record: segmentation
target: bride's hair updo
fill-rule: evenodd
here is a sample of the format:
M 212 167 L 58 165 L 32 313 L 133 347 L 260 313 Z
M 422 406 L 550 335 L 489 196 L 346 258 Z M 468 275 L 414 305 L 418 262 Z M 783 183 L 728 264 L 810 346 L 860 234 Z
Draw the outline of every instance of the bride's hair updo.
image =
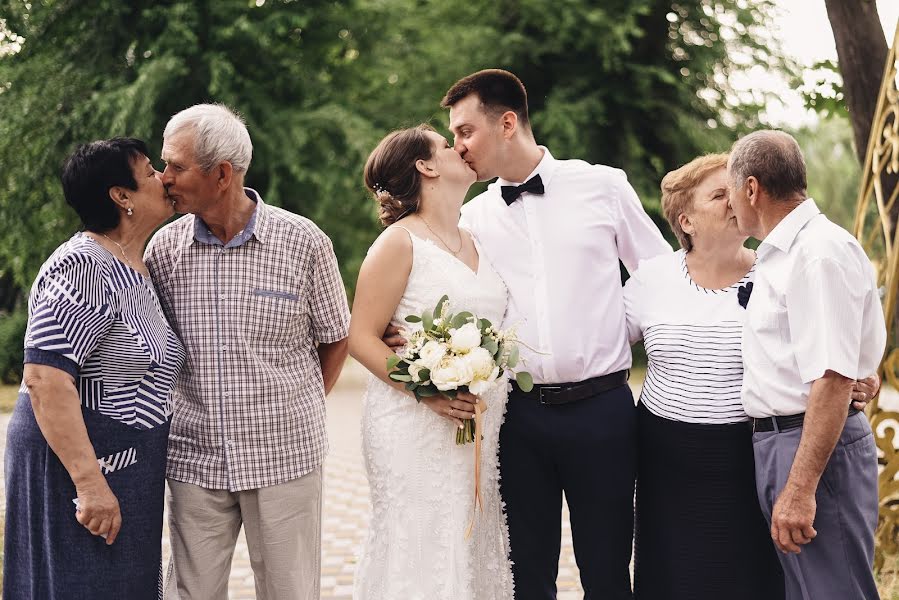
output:
M 430 125 L 423 124 L 416 127 L 395 131 L 387 135 L 370 154 L 364 168 L 364 183 L 379 204 L 379 220 L 386 227 L 394 223 L 405 215 L 415 213 L 418 209 L 421 187 L 421 176 L 416 167 L 416 161 L 430 159 L 433 154 L 432 141 L 426 133 L 434 130 Z

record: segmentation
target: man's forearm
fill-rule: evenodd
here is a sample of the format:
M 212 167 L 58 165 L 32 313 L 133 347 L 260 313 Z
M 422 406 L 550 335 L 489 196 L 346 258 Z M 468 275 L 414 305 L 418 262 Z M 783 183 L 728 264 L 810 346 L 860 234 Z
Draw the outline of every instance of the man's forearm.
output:
M 348 340 L 345 338 L 337 342 L 326 344 L 319 344 L 317 350 L 322 372 L 325 391 L 326 394 L 330 393 L 339 376 L 348 355 Z
M 800 442 L 790 473 L 787 485 L 799 490 L 812 493 L 816 490 L 821 476 L 845 425 L 853 381 L 829 370 L 822 378 L 815 381 L 811 389 Z

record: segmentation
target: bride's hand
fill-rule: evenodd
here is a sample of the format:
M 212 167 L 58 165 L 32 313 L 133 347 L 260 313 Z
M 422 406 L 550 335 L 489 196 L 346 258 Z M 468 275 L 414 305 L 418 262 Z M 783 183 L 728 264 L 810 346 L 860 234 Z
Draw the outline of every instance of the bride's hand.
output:
M 443 395 L 421 399 L 431 410 L 453 422 L 456 427 L 463 428 L 463 421 L 474 418 L 475 405 L 479 402 L 477 397 L 469 393 L 463 392 L 459 392 L 454 400 Z

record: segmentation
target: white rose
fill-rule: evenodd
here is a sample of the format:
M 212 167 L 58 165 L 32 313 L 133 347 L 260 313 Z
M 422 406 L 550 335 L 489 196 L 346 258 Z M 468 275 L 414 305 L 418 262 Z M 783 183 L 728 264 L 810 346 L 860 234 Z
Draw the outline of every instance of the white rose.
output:
M 441 361 L 439 365 L 430 371 L 431 382 L 436 386 L 438 390 L 444 391 L 457 389 L 470 383 L 472 379 L 472 372 L 468 363 L 460 357 L 449 357 Z
M 450 330 L 450 340 L 449 345 L 452 350 L 459 353 L 465 353 L 472 349 L 480 346 L 481 340 L 481 335 L 480 331 L 475 323 L 467 323 L 459 328 Z
M 494 385 L 499 373 L 499 368 L 494 366 L 494 369 L 486 379 L 474 379 L 469 385 L 469 392 L 475 395 L 480 395 L 486 392 Z
M 489 351 L 481 347 L 475 347 L 465 354 L 464 358 L 469 365 L 473 374 L 473 378 L 478 379 L 487 379 L 492 371 L 495 367 L 495 363 L 493 358 Z
M 445 347 L 441 344 L 433 340 L 424 344 L 419 353 L 419 358 L 416 362 L 423 367 L 432 370 L 439 365 L 446 353 Z

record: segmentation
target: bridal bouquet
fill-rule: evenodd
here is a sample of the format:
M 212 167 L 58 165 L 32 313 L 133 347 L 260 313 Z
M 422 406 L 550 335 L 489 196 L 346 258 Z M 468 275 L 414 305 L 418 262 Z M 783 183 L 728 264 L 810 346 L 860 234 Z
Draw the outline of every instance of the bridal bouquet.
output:
M 519 362 L 518 340 L 513 330 L 498 330 L 488 320 L 464 311 L 453 314 L 448 311 L 448 297 L 443 295 L 433 311 L 427 309 L 420 315 L 409 315 L 404 320 L 414 324 L 421 323 L 421 328 L 405 332 L 408 344 L 400 354 L 387 358 L 387 368 L 391 379 L 405 384 L 406 389 L 413 392 L 417 400 L 441 394 L 452 398 L 461 390 L 479 396 L 490 389 L 506 371 L 512 371 Z M 460 444 L 476 441 L 477 422 L 485 406 L 477 405 L 475 420 L 465 420 L 464 427 L 456 432 L 456 444 Z M 517 371 L 514 376 L 518 385 L 524 392 L 533 389 L 532 375 L 524 371 Z

